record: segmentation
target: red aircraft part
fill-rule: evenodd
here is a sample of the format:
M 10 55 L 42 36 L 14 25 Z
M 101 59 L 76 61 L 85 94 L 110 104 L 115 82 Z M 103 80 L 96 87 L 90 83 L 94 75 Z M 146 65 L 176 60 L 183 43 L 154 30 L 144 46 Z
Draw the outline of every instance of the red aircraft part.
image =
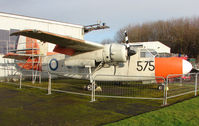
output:
M 166 79 L 168 75 L 175 74 L 170 77 L 170 78 L 182 76 L 182 75 L 179 74 L 185 74 L 189 73 L 192 69 L 192 64 L 187 61 L 183 59 L 176 57 L 162 58 L 162 57 L 160 58 L 155 58 L 155 76 L 158 77 L 164 77 Z M 161 81 L 156 81 L 159 82 Z
M 53 51 L 54 52 L 65 54 L 71 56 L 75 53 L 75 50 L 70 48 L 65 48 L 58 45 L 56 45 Z
M 27 63 L 17 63 L 18 66 L 24 69 L 29 70 L 33 70 L 42 71 L 41 58 L 39 62 L 38 58 L 33 59 L 35 60 L 29 59 L 25 62 Z
M 26 49 L 31 49 L 31 48 L 36 49 L 38 49 L 38 50 L 27 50 L 26 53 L 27 54 L 39 54 L 39 47 L 39 46 L 36 39 L 31 39 L 33 38 L 26 37 Z
M 155 58 L 155 76 L 158 76 L 166 78 L 169 74 L 183 74 L 182 67 L 182 59 L 176 57 L 173 57 L 169 58 Z

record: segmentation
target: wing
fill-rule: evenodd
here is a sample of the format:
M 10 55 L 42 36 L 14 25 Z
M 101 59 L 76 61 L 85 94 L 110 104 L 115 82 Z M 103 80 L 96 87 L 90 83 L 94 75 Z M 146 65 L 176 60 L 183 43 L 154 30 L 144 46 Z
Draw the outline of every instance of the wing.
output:
M 2 57 L 5 58 L 13 59 L 20 60 L 26 60 L 31 57 L 35 57 L 35 58 L 40 56 L 38 55 L 24 54 L 23 54 L 9 53 L 4 56 Z
M 17 32 L 10 34 L 13 35 L 21 35 L 36 39 L 40 40 L 44 42 L 48 42 L 59 45 L 60 46 L 64 48 L 70 49 L 74 49 L 75 50 L 75 54 L 79 54 L 81 53 L 88 52 L 100 49 L 104 48 L 103 47 L 103 45 L 86 41 L 79 39 L 66 36 L 56 34 L 42 31 L 38 30 L 24 30 L 22 31 Z

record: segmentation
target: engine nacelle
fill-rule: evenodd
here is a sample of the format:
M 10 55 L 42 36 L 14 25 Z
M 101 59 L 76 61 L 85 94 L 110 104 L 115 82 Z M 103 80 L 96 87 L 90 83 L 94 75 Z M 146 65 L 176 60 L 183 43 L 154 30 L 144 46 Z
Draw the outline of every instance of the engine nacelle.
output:
M 127 50 L 125 45 L 117 44 L 106 44 L 104 47 L 103 52 L 103 56 L 102 54 L 103 58 L 103 61 L 107 63 L 108 62 L 123 62 L 127 61 Z

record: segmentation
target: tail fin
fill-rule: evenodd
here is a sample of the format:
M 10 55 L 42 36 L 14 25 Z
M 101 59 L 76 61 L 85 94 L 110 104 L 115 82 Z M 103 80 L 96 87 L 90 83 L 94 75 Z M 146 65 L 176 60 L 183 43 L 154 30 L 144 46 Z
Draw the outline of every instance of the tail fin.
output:
M 19 36 L 18 40 L 16 41 L 19 41 L 15 43 L 17 44 L 16 46 L 16 50 L 12 51 L 14 52 L 22 54 L 33 54 L 37 55 L 35 54 L 40 54 L 40 48 L 38 43 L 36 39 L 28 38 L 30 37 Z
M 26 49 L 26 54 L 39 54 L 40 53 L 39 50 L 39 46 L 36 39 L 31 39 L 33 38 L 26 37 L 26 47 L 27 51 Z
M 36 39 L 33 39 L 28 37 L 20 36 L 19 39 L 16 53 L 17 53 L 30 56 L 26 61 L 25 63 L 21 62 L 17 63 L 18 65 L 19 66 L 24 69 L 29 70 L 40 70 L 38 71 L 42 70 L 41 60 L 42 59 L 35 55 L 39 55 L 40 53 L 40 48 L 38 43 Z M 33 56 L 33 57 L 31 56 L 32 54 Z
M 11 38 L 11 42 L 15 42 L 15 48 L 12 47 L 10 51 L 11 53 L 6 54 L 4 57 L 5 58 L 14 59 L 19 60 L 16 63 L 19 67 L 28 70 L 42 70 L 41 59 L 39 56 L 40 53 L 40 49 L 39 44 L 38 44 L 36 39 L 28 38 L 29 37 L 20 36 L 16 38 L 17 37 L 13 36 Z M 26 62 L 24 62 L 25 59 Z M 23 63 L 22 61 L 23 60 Z

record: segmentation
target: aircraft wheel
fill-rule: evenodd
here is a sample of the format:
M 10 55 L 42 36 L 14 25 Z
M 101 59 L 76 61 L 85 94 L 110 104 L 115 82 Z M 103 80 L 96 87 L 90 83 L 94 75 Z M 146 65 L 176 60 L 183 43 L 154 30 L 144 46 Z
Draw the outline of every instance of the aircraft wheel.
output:
M 163 90 L 164 89 L 164 85 L 158 85 L 158 90 Z
M 86 90 L 91 91 L 92 91 L 92 84 L 90 84 L 86 86 Z M 97 86 L 95 83 L 95 88 L 96 90 Z
M 92 91 L 92 84 L 88 84 L 90 85 L 87 85 L 86 89 L 89 91 Z

